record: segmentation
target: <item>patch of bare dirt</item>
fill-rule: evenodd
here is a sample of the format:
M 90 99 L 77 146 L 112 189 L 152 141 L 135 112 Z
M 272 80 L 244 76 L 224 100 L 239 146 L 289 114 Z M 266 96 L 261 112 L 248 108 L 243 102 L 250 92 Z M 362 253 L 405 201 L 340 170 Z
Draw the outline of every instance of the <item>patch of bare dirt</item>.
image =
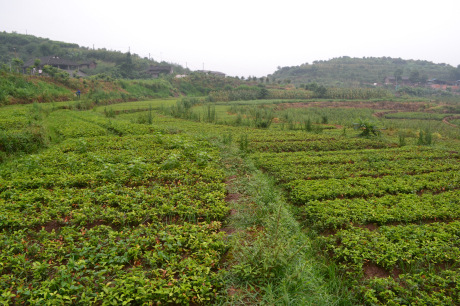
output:
M 363 268 L 364 276 L 365 279 L 378 278 L 385 278 L 391 275 L 390 274 L 390 273 L 383 268 L 376 265 L 377 264 L 371 263 L 366 263 Z
M 233 176 L 229 176 L 226 180 L 226 184 L 231 184 L 234 179 L 237 178 L 237 175 L 231 175 Z M 230 167 L 229 165 L 228 167 Z
M 395 279 L 399 278 L 399 276 L 402 272 L 402 270 L 398 268 L 395 267 L 391 272 L 391 276 Z
M 98 220 L 96 221 L 95 221 L 86 225 L 85 228 L 88 229 L 88 230 L 93 228 L 97 226 L 104 225 L 108 225 L 102 220 Z
M 236 229 L 235 229 L 231 227 L 223 227 L 219 230 L 222 232 L 224 232 L 228 235 L 230 235 L 236 232 Z
M 236 193 L 231 193 L 227 194 L 227 195 L 225 199 L 226 202 L 231 202 L 235 203 L 240 199 L 241 195 L 242 194 Z
M 39 231 L 43 228 L 44 229 L 48 232 L 50 233 L 51 232 L 54 230 L 56 231 L 60 229 L 62 226 L 58 221 L 54 220 L 53 220 L 41 225 L 39 225 L 34 228 L 35 231 Z
M 321 233 L 321 235 L 326 237 L 335 235 L 337 232 L 337 230 L 333 229 L 327 229 Z
M 378 229 L 380 227 L 377 225 L 372 223 L 370 224 L 363 224 L 365 225 L 358 224 L 354 224 L 355 227 L 365 228 L 369 230 L 370 231 L 374 231 Z
M 231 296 L 229 297 L 236 295 L 243 290 L 239 289 L 231 287 L 227 290 L 228 296 Z

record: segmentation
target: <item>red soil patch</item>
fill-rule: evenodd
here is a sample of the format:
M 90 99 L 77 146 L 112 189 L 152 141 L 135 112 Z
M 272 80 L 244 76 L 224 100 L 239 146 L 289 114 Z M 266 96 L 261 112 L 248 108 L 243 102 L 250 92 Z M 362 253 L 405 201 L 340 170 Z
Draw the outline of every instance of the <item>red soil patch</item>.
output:
M 331 229 L 325 229 L 327 230 L 323 231 L 321 235 L 326 237 L 334 235 L 337 233 L 337 230 Z
M 391 276 L 395 279 L 399 278 L 399 276 L 402 272 L 401 270 L 395 267 L 391 272 Z
M 362 225 L 358 224 L 354 224 L 355 227 L 365 228 L 369 230 L 370 231 L 374 231 L 378 229 L 379 228 L 378 225 L 374 224 L 368 224 Z
M 229 227 L 224 227 L 220 229 L 220 232 L 224 232 L 228 235 L 230 235 L 234 233 L 235 231 L 236 233 L 236 229 Z
M 228 177 L 225 183 L 228 184 L 230 184 L 237 176 L 238 175 L 233 175 L 229 177 Z M 232 166 L 230 165 L 226 165 L 227 168 L 229 168 Z
M 230 193 L 229 195 L 228 193 L 225 199 L 226 202 L 232 202 L 234 203 L 238 201 L 241 196 L 241 194 L 237 193 Z
M 102 225 L 108 225 L 102 220 L 99 220 L 95 221 L 86 225 L 85 228 L 87 229 L 91 229 L 97 226 Z
M 232 287 L 227 290 L 228 296 L 233 296 L 239 293 L 240 291 L 241 293 L 241 289 L 237 289 Z
M 56 231 L 60 229 L 63 226 L 59 224 L 58 221 L 54 220 L 48 222 L 43 225 L 39 225 L 34 228 L 35 231 L 39 231 L 43 228 L 44 229 L 48 232 L 50 233 L 51 232 L 54 230 Z
M 390 273 L 381 267 L 380 267 L 373 263 L 366 263 L 363 268 L 364 275 L 365 279 L 378 278 L 385 278 L 391 275 L 390 274 Z

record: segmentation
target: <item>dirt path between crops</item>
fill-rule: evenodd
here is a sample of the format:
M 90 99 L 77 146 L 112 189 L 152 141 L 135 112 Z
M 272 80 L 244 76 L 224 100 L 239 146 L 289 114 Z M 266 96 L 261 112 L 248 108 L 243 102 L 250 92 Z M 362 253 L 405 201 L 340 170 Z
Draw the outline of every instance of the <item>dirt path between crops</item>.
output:
M 460 119 L 460 116 L 458 115 L 454 116 L 450 116 L 446 117 L 441 121 L 444 123 L 450 126 L 455 127 L 460 127 L 457 125 L 449 122 L 449 120 Z
M 389 111 L 377 112 L 373 114 L 374 117 L 381 118 L 388 114 L 394 113 L 398 113 L 400 111 L 396 110 L 393 110 Z

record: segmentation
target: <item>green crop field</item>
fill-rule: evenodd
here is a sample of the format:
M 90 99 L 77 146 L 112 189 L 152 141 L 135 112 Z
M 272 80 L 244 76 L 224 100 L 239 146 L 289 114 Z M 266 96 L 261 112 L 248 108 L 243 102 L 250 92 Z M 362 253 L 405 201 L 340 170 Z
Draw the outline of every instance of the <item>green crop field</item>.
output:
M 2 302 L 9 304 L 72 303 L 140 303 L 151 301 L 182 303 L 200 303 L 215 299 L 222 286 L 218 264 L 227 247 L 219 230 L 228 210 L 225 200 L 224 176 L 217 149 L 207 141 L 194 136 L 165 134 L 158 128 L 109 119 L 97 112 L 87 111 L 56 110 L 43 115 L 42 125 L 58 136 L 61 141 L 37 152 L 4 161 L 0 167 L 0 209 L 1 277 Z M 11 116 L 4 112 L 8 124 L 26 133 L 28 112 L 25 106 Z
M 387 111 L 384 104 L 352 108 L 349 103 L 337 101 L 306 104 L 292 100 L 244 101 L 211 103 L 195 98 L 128 102 L 84 108 L 78 101 L 8 106 L 0 108 L 0 302 L 7 304 L 186 304 L 308 304 L 307 300 L 326 305 L 344 303 L 378 305 L 454 305 L 460 303 L 460 157 L 459 128 L 445 123 L 443 113 L 405 112 L 376 116 L 378 112 Z M 267 194 L 263 207 L 256 208 L 262 195 L 243 195 L 243 187 L 233 193 L 236 176 L 229 173 L 234 167 L 244 180 L 262 175 L 272 182 L 278 196 Z M 271 242 L 290 243 L 283 251 Z M 243 210 L 234 208 L 236 200 L 246 204 Z M 331 288 L 332 273 L 341 285 Z M 243 170 L 243 164 L 253 164 L 252 170 Z M 294 223 L 284 228 L 281 219 Z M 300 267 L 292 274 L 288 265 Z M 243 215 L 244 209 L 258 213 Z M 254 190 L 266 188 L 253 183 Z M 244 225 L 236 229 L 236 220 Z M 268 205 L 282 203 L 273 209 Z
M 460 183 L 460 159 L 458 141 L 460 130 L 439 121 L 447 115 L 427 114 L 425 119 L 422 115 L 411 116 L 415 121 L 399 121 L 398 126 L 404 131 L 420 129 L 426 130 L 428 121 L 419 119 L 437 120 L 437 124 L 429 126 L 430 130 L 445 135 L 444 140 L 437 138 L 438 145 L 420 145 L 414 135 L 410 140 L 410 145 L 403 144 L 395 136 L 397 129 L 382 130 L 382 137 L 366 138 L 352 137 L 325 130 L 320 135 L 303 131 L 267 131 L 263 136 L 258 132 L 248 134 L 249 143 L 248 148 L 255 165 L 274 178 L 282 189 L 304 229 L 318 233 L 315 239 L 326 256 L 330 256 L 358 296 L 359 303 L 372 305 L 377 304 L 405 305 L 412 304 L 451 305 L 460 303 L 459 263 L 460 253 L 459 233 Z M 377 125 L 393 127 L 396 118 L 406 118 L 407 114 L 380 120 Z M 332 119 L 329 123 L 344 124 L 327 109 L 322 111 Z M 303 109 L 303 113 L 313 115 L 316 110 Z M 353 110 L 347 109 L 344 114 L 352 114 Z M 357 110 L 356 114 L 364 114 L 362 110 Z

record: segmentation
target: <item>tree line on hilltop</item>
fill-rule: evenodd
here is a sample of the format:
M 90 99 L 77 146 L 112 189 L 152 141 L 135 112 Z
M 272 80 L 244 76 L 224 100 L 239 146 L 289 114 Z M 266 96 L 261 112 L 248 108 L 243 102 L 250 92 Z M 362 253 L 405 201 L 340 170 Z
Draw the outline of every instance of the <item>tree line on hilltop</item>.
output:
M 298 66 L 280 67 L 272 74 L 267 77 L 275 81 L 285 82 L 300 85 L 298 84 L 318 83 L 326 86 L 341 87 L 373 85 L 374 83 L 383 84 L 386 78 L 391 78 L 406 79 L 414 84 L 418 83 L 422 84 L 431 79 L 436 79 L 449 82 L 452 81 L 460 80 L 460 65 L 456 67 L 443 63 L 437 64 L 428 61 L 416 60 L 406 60 L 399 58 L 381 57 L 353 58 L 345 56 L 343 57 L 335 58 L 325 61 L 315 61 L 311 64 L 307 63 Z

